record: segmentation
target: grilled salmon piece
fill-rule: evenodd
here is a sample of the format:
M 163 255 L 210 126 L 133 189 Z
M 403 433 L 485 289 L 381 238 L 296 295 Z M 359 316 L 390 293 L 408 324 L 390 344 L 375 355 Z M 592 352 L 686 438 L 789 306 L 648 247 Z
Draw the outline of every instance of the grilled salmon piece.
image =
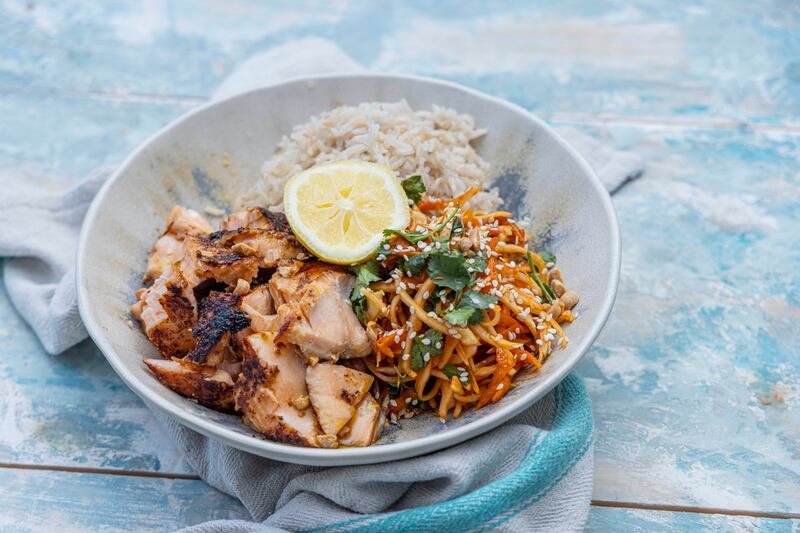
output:
M 243 340 L 243 366 L 242 373 L 235 385 L 236 407 L 243 412 L 246 422 L 270 439 L 303 446 L 318 446 L 317 437 L 321 432 L 314 411 L 309 408 L 308 395 L 305 378 L 305 361 L 293 346 L 279 346 L 274 344 L 274 333 L 256 333 Z
M 241 305 L 241 309 L 247 316 L 250 320 L 250 326 L 248 329 L 251 333 L 277 331 L 278 325 L 272 298 L 270 294 L 268 285 L 264 284 L 256 287 L 249 293 L 242 297 Z
M 370 375 L 345 366 L 329 363 L 321 363 L 314 366 L 308 366 L 305 377 L 311 404 L 325 434 L 332 435 L 337 435 L 342 429 L 355 415 L 357 406 L 367 395 L 374 378 Z
M 151 287 L 137 291 L 138 300 L 131 308 L 132 314 L 142 323 L 144 332 L 166 358 L 182 357 L 194 348 L 196 340 L 191 333 L 197 318 L 197 305 L 192 288 L 179 272 L 174 272 L 169 267 L 154 283 Z
M 187 354 L 186 359 L 198 363 L 216 366 L 223 362 L 226 358 L 226 351 L 230 350 L 231 336 L 249 326 L 251 320 L 239 308 L 241 296 L 228 292 L 211 291 L 208 296 L 201 301 L 198 321 L 192 332 L 197 341 L 193 349 Z
M 295 344 L 305 356 L 335 361 L 341 358 L 364 357 L 370 353 L 371 348 L 364 329 L 352 309 L 349 298 L 354 282 L 354 277 L 341 269 L 320 263 L 311 263 L 296 269 L 279 268 L 268 284 L 277 309 L 279 326 L 277 342 Z
M 147 260 L 147 270 L 144 277 L 145 282 L 158 278 L 166 269 L 182 259 L 184 252 L 183 240 L 188 235 L 204 236 L 210 233 L 213 229 L 210 224 L 206 221 L 195 211 L 176 205 L 169 214 L 167 229 L 152 247 Z
M 233 250 L 258 259 L 262 268 L 271 269 L 276 267 L 279 261 L 297 259 L 307 259 L 308 256 L 291 230 L 284 214 L 269 211 L 263 208 L 252 208 L 232 214 L 220 224 L 221 230 L 212 234 L 214 240 Z
M 234 412 L 234 382 L 231 374 L 224 370 L 183 360 L 153 359 L 145 359 L 144 361 L 159 381 L 180 395 L 197 400 L 199 404 L 223 412 Z
M 283 213 L 270 211 L 262 207 L 251 207 L 230 215 L 220 223 L 220 230 L 234 230 L 242 228 L 247 229 L 268 229 L 283 233 L 289 236 L 294 236 Z
M 187 236 L 184 240 L 185 253 L 179 267 L 183 276 L 192 287 L 198 287 L 203 281 L 213 280 L 235 287 L 240 278 L 248 283 L 258 275 L 259 261 L 254 257 L 250 257 L 237 252 L 214 239 L 212 234 L 208 237 Z
M 339 439 L 340 445 L 361 447 L 370 445 L 377 440 L 383 427 L 384 418 L 383 420 L 380 404 L 375 400 L 371 394 L 367 394 L 357 407 L 354 416 L 346 425 L 345 430 L 341 431 L 344 436 Z

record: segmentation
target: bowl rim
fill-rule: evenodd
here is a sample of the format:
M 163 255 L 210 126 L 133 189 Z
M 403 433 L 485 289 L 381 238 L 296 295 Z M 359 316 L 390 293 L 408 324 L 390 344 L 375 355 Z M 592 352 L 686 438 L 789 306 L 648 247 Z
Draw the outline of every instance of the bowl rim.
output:
M 88 333 L 116 372 L 129 388 L 147 403 L 193 430 L 242 450 L 264 457 L 292 463 L 321 466 L 336 466 L 377 463 L 408 458 L 428 453 L 463 442 L 491 430 L 529 407 L 559 384 L 585 355 L 607 322 L 617 293 L 621 260 L 621 241 L 618 220 L 610 196 L 593 170 L 578 152 L 541 119 L 519 105 L 456 83 L 424 76 L 389 74 L 353 73 L 296 77 L 243 92 L 224 99 L 210 101 L 189 111 L 172 121 L 141 143 L 112 174 L 94 198 L 83 221 L 78 243 L 76 272 L 79 312 Z M 529 391 L 489 413 L 459 427 L 408 441 L 358 448 L 323 449 L 294 446 L 240 433 L 185 410 L 178 404 L 149 391 L 126 366 L 105 334 L 91 307 L 87 283 L 86 249 L 89 237 L 104 201 L 112 186 L 140 154 L 172 129 L 213 107 L 282 86 L 338 79 L 356 79 L 361 78 L 403 81 L 450 89 L 524 115 L 547 133 L 576 161 L 600 199 L 603 210 L 610 224 L 611 258 L 608 286 L 600 303 L 597 319 L 585 336 L 576 343 L 573 356 Z

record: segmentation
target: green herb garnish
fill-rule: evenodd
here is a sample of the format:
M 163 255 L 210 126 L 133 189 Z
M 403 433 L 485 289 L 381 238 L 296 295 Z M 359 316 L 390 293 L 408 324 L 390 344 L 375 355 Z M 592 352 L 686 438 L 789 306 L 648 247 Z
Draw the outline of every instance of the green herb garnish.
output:
M 383 239 L 381 243 L 381 248 L 390 241 L 393 236 L 400 236 L 412 244 L 416 244 L 419 242 L 432 237 L 438 233 L 447 226 L 447 225 L 457 214 L 460 208 L 456 208 L 445 221 L 431 231 L 430 232 L 422 231 L 415 231 L 407 232 L 390 229 L 385 229 L 383 232 Z
M 425 253 L 420 253 L 412 256 L 404 257 L 400 262 L 400 269 L 410 276 L 416 276 L 420 274 L 424 271 L 426 266 L 427 256 Z
M 443 337 L 442 333 L 434 329 L 428 329 L 424 334 L 416 336 L 413 341 L 411 355 L 411 368 L 416 371 L 424 367 L 431 358 L 440 355 L 442 350 L 442 343 Z
M 556 295 L 549 286 L 545 285 L 539 276 L 537 272 L 530 252 L 527 252 L 526 256 L 530 267 L 530 275 L 535 282 L 539 287 L 542 290 L 544 298 L 547 303 L 551 303 L 556 300 Z
M 469 377 L 465 378 L 461 376 L 467 371 L 465 370 L 460 370 L 456 365 L 452 364 L 446 364 L 444 370 L 445 375 L 450 378 L 454 377 L 458 378 L 460 382 L 465 383 L 469 383 Z
M 415 175 L 401 181 L 401 184 L 409 200 L 416 204 L 420 201 L 422 194 L 427 190 L 420 175 Z
M 381 279 L 379 275 L 379 264 L 374 260 L 351 268 L 356 277 L 356 281 L 350 296 L 350 300 L 354 311 L 362 323 L 366 323 L 366 318 L 364 308 L 366 301 L 365 297 L 361 293 L 361 288 L 368 288 L 370 284 Z
M 541 251 L 536 253 L 538 253 L 538 254 L 546 264 L 554 264 L 556 261 L 556 256 L 550 252 L 548 251 Z
M 461 252 L 455 251 L 438 253 L 431 256 L 428 261 L 428 272 L 433 282 L 438 286 L 447 287 L 457 291 L 463 290 L 465 288 L 472 285 L 473 281 L 473 276 L 472 271 L 468 268 L 466 258 Z
M 469 324 L 476 324 L 482 321 L 482 314 L 481 309 L 485 309 L 493 305 L 497 302 L 497 297 L 475 291 L 468 291 L 462 295 L 458 307 L 444 315 L 445 320 L 452 325 L 463 327 Z

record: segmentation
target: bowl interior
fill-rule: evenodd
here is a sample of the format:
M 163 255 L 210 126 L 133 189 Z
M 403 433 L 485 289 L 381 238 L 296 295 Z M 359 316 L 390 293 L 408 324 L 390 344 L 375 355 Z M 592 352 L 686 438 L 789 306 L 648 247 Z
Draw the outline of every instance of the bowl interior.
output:
M 119 374 L 140 396 L 190 427 L 257 454 L 294 462 L 321 464 L 363 463 L 400 458 L 449 445 L 489 429 L 527 407 L 553 387 L 578 362 L 608 316 L 616 287 L 619 258 L 618 228 L 608 197 L 585 163 L 545 125 L 520 108 L 452 84 L 416 78 L 380 76 L 339 76 L 296 81 L 248 93 L 195 110 L 149 140 L 123 164 L 95 201 L 85 223 L 79 253 L 79 285 L 82 315 L 89 331 Z M 534 243 L 555 253 L 567 284 L 579 293 L 578 320 L 567 327 L 571 347 L 554 352 L 541 371 L 521 381 L 501 402 L 443 424 L 434 416 L 419 416 L 387 429 L 375 446 L 361 449 L 309 450 L 263 440 L 242 424 L 239 417 L 214 412 L 176 394 L 160 384 L 145 368 L 142 358 L 159 356 L 127 311 L 139 286 L 149 248 L 164 228 L 165 218 L 174 204 L 182 204 L 202 212 L 208 205 L 228 210 L 237 196 L 251 189 L 263 161 L 272 155 L 281 136 L 313 115 L 338 105 L 406 99 L 414 109 L 428 109 L 433 105 L 444 105 L 469 114 L 489 133 L 476 144 L 480 155 L 492 164 L 492 172 L 507 209 L 534 219 Z

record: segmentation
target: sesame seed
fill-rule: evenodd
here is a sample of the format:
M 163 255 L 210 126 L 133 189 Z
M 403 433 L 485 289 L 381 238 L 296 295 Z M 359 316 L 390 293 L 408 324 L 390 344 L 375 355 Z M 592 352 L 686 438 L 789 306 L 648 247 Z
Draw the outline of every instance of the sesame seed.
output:
M 426 338 L 422 338 L 421 341 L 422 344 L 427 346 L 428 345 L 431 343 L 430 339 Z
M 457 333 L 455 329 L 451 328 L 448 329 L 448 334 L 453 335 L 455 335 Z
M 426 314 L 431 317 L 433 318 L 437 318 L 436 312 L 430 311 Z
M 543 345 L 543 341 L 540 339 L 536 339 L 536 341 L 535 341 L 538 346 L 542 346 Z
M 401 348 L 404 349 L 405 349 L 407 344 L 406 341 L 403 341 L 401 344 Z
M 387 243 L 388 244 L 384 244 L 383 247 L 384 249 L 388 250 L 390 249 L 390 245 Z
M 410 356 L 410 354 L 406 353 L 405 352 L 402 356 L 402 360 L 408 360 Z
M 423 298 L 427 300 L 429 298 L 430 294 L 430 292 L 429 291 L 425 291 L 423 294 Z
M 516 334 L 520 334 L 521 332 L 520 328 L 515 328 L 515 330 L 514 330 Z
M 425 353 L 423 356 L 423 361 L 427 363 L 430 359 L 430 353 Z
M 516 267 L 516 263 L 514 261 L 510 261 L 509 264 L 510 267 L 512 268 Z
M 488 267 L 486 269 L 485 267 L 484 273 L 485 275 L 489 275 L 490 273 L 490 271 Z
M 415 338 L 417 334 L 415 331 L 413 331 L 409 333 L 408 338 L 409 340 Z
M 499 391 L 503 389 L 505 384 L 501 383 L 497 385 L 496 390 Z
M 416 406 L 417 404 L 418 406 L 418 401 L 419 400 L 416 399 L 412 400 L 412 405 Z
M 498 264 L 497 266 L 496 264 L 496 267 L 498 271 L 502 271 L 504 267 L 503 266 L 502 264 Z
M 435 345 L 435 347 L 437 350 L 442 348 L 442 344 L 441 342 L 437 342 Z
M 467 263 L 472 264 L 476 263 L 474 258 L 469 258 L 468 260 L 467 258 Z
M 426 244 L 425 242 L 421 241 L 417 243 L 417 247 L 420 249 L 421 249 L 425 248 Z
M 406 397 L 405 399 L 405 403 L 408 404 L 411 402 L 411 398 L 410 397 Z
M 558 332 L 553 328 L 549 328 L 548 331 L 548 333 L 555 335 Z
M 398 335 L 395 335 L 394 339 L 394 343 L 399 344 L 401 339 L 400 338 Z
M 397 404 L 396 400 L 392 399 L 391 401 L 390 399 L 390 404 L 392 407 L 396 407 L 397 405 Z

